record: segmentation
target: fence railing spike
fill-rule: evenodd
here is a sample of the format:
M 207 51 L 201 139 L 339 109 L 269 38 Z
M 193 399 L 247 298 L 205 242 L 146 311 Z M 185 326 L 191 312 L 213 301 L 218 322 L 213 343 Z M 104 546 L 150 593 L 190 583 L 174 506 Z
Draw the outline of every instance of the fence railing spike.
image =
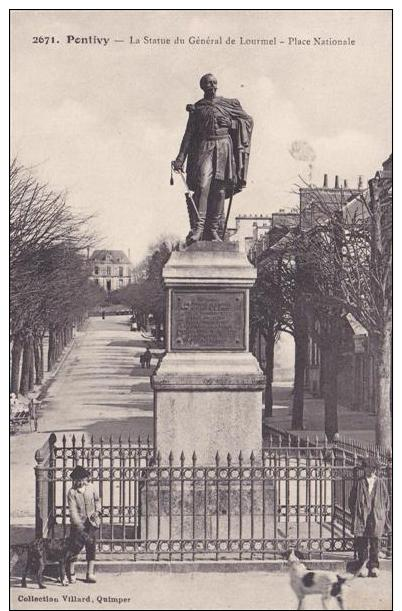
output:
M 172 465 L 173 461 L 173 454 L 172 449 L 169 453 L 168 459 L 170 466 Z
M 239 463 L 240 465 L 243 461 L 243 454 L 241 450 L 240 450 L 238 458 Z
M 232 457 L 230 452 L 228 452 L 227 457 L 227 461 L 229 467 L 232 461 Z
M 197 461 L 197 456 L 195 451 L 193 451 L 192 458 L 193 465 L 195 465 Z
M 250 456 L 250 461 L 252 465 L 255 461 L 255 457 L 254 452 L 252 449 Z
M 76 438 L 74 433 L 72 436 L 72 445 L 75 446 L 76 444 Z
M 220 457 L 219 452 L 218 450 L 215 455 L 215 459 L 216 465 L 219 465 L 220 461 Z
M 185 456 L 183 451 L 182 449 L 180 456 L 180 460 L 182 467 L 183 465 L 185 460 Z

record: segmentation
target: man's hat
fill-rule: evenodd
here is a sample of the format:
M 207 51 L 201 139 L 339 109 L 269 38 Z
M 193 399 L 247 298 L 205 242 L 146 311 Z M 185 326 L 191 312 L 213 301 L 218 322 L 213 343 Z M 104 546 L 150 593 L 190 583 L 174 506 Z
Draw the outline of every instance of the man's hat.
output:
M 372 456 L 368 456 L 363 458 L 361 462 L 362 466 L 362 467 L 366 468 L 378 469 L 382 466 L 380 462 L 376 457 Z
M 75 480 L 88 478 L 91 476 L 90 475 L 89 471 L 80 465 L 77 465 L 73 470 L 70 475 L 71 479 Z

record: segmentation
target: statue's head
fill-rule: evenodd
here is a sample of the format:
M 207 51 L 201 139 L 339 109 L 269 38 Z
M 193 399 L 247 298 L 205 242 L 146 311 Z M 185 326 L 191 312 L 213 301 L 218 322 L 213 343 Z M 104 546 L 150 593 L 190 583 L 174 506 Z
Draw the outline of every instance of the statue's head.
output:
M 217 87 L 217 80 L 215 76 L 211 73 L 207 73 L 202 76 L 200 80 L 200 86 L 204 93 L 205 97 L 210 98 L 214 97 L 216 93 Z

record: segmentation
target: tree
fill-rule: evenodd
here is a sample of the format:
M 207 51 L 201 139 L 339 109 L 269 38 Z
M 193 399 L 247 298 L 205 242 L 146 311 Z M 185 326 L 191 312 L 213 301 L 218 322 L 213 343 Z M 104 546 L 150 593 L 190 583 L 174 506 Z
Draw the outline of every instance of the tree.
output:
M 167 236 L 162 237 L 149 247 L 149 253 L 145 259 L 137 266 L 137 270 L 134 274 L 138 281 L 125 287 L 118 292 L 119 298 L 122 302 L 130 306 L 138 319 L 142 320 L 144 327 L 151 313 L 156 327 L 156 333 L 158 340 L 160 336 L 165 314 L 165 294 L 163 282 L 163 268 L 169 258 L 172 251 L 178 248 L 179 242 L 175 238 Z
M 272 416 L 273 400 L 272 390 L 274 365 L 274 352 L 275 344 L 278 340 L 281 332 L 291 332 L 291 322 L 287 300 L 288 296 L 287 289 L 290 287 L 283 284 L 283 269 L 289 265 L 289 260 L 280 246 L 281 240 L 288 229 L 282 229 L 278 232 L 270 232 L 269 237 L 270 246 L 257 259 L 252 261 L 257 264 L 257 280 L 250 292 L 250 343 L 253 347 L 257 333 L 261 333 L 265 343 L 265 415 L 268 417 Z
M 328 401 L 328 419 L 332 431 L 336 426 L 336 389 L 335 385 L 337 366 L 335 359 L 339 345 L 339 327 L 341 315 L 349 313 L 367 330 L 373 350 L 376 388 L 376 443 L 390 449 L 392 444 L 391 425 L 391 349 L 392 313 L 392 157 L 383 164 L 383 168 L 369 183 L 369 189 L 358 193 L 350 202 L 332 203 L 322 197 L 321 189 L 313 189 L 311 207 L 317 220 L 299 242 L 299 251 L 314 285 L 313 290 L 315 309 L 321 324 L 320 336 L 324 352 L 324 388 Z
M 25 394 L 42 381 L 44 369 L 43 356 L 43 339 L 45 332 L 49 332 L 48 368 L 51 369 L 66 343 L 71 340 L 73 325 L 81 323 L 96 291 L 89 283 L 89 270 L 80 252 L 93 243 L 94 237 L 88 227 L 89 217 L 81 217 L 73 213 L 67 203 L 66 194 L 52 191 L 47 185 L 41 183 L 25 168 L 14 159 L 10 169 L 10 259 L 11 361 L 11 392 Z

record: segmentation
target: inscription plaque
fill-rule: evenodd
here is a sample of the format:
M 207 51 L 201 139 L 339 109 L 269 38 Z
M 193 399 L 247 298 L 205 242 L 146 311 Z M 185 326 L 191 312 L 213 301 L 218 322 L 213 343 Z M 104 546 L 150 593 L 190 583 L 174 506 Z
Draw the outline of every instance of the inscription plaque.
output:
M 172 330 L 172 350 L 245 350 L 245 317 L 246 295 L 244 291 L 197 291 L 197 292 L 174 290 L 172 294 L 171 326 Z

